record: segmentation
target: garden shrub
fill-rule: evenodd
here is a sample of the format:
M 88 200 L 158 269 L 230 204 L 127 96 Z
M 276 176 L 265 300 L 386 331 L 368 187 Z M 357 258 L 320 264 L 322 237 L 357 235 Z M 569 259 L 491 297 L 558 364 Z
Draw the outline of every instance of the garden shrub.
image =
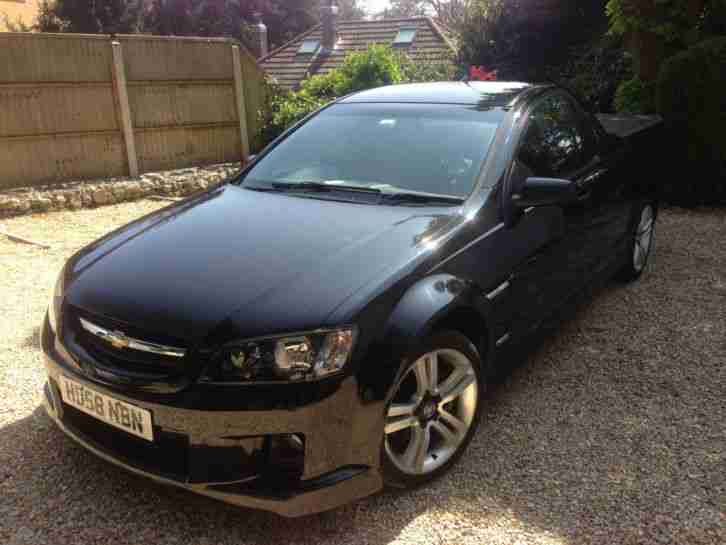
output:
M 283 91 L 268 82 L 267 102 L 261 116 L 261 140 L 266 144 L 292 125 L 332 100 L 362 90 L 388 85 L 406 82 L 451 79 L 454 69 L 451 65 L 438 62 L 413 62 L 405 55 L 395 51 L 388 46 L 372 45 L 367 50 L 348 54 L 340 67 L 327 73 L 306 78 L 301 84 L 299 90 L 292 92 Z
M 565 81 L 570 88 L 575 91 L 589 109 L 594 112 L 605 113 L 613 112 L 615 95 L 619 85 L 633 76 L 632 67 L 632 61 L 623 48 L 622 40 L 619 36 L 603 35 L 591 43 L 573 50 L 573 57 L 561 74 L 557 74 L 557 81 Z
M 408 55 L 402 53 L 398 55 L 398 60 L 401 72 L 402 83 L 412 83 L 461 80 L 465 73 L 462 69 L 455 66 L 449 61 L 434 58 L 423 60 L 412 61 Z
M 656 99 L 658 112 L 664 117 L 669 138 L 674 148 L 669 155 L 685 159 L 673 172 L 672 180 L 665 189 L 665 197 L 672 202 L 683 205 L 690 205 L 726 203 L 726 139 L 723 135 L 726 119 L 726 36 L 706 40 L 668 59 L 661 68 L 657 84 Z
M 615 109 L 618 113 L 633 114 L 650 114 L 655 112 L 655 99 L 654 95 L 655 91 L 653 84 L 647 83 L 635 76 L 632 78 L 621 82 L 618 87 L 614 98 Z

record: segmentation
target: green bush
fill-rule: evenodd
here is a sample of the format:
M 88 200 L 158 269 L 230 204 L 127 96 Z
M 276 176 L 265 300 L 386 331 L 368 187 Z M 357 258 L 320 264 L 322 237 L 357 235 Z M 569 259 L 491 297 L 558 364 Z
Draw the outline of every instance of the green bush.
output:
M 565 80 L 569 87 L 573 89 L 591 110 L 600 113 L 614 112 L 614 98 L 619 85 L 633 76 L 631 59 L 624 50 L 621 37 L 605 35 L 584 46 L 580 46 L 573 51 L 572 59 L 567 64 L 561 74 L 555 74 L 557 81 Z
M 656 99 L 658 112 L 664 117 L 670 140 L 675 147 L 669 155 L 685 159 L 673 172 L 673 181 L 665 187 L 666 197 L 673 202 L 683 205 L 692 205 L 726 203 L 726 138 L 722 135 L 726 122 L 726 36 L 706 40 L 668 59 L 661 68 L 657 84 Z
M 655 112 L 655 90 L 652 84 L 644 82 L 636 76 L 628 80 L 621 82 L 618 87 L 614 98 L 615 109 L 618 113 L 635 114 L 650 114 Z
M 402 79 L 403 83 L 411 83 L 458 80 L 463 77 L 464 72 L 459 73 L 459 69 L 448 60 L 437 58 L 433 58 L 426 60 L 418 60 L 414 62 L 405 54 L 400 54 L 399 61 Z
M 270 84 L 268 89 L 267 100 L 262 116 L 261 140 L 266 144 L 295 123 L 332 100 L 354 92 L 377 87 L 411 81 L 428 81 L 446 79 L 451 79 L 454 69 L 451 65 L 434 62 L 413 63 L 408 57 L 395 51 L 388 46 L 372 45 L 367 50 L 348 54 L 340 67 L 325 74 L 312 76 L 304 80 L 297 91 L 285 92 Z

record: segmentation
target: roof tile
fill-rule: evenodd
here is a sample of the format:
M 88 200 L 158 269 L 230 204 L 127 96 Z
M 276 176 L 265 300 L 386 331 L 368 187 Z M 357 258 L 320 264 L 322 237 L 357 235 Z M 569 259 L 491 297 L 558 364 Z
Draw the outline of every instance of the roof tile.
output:
M 346 55 L 350 52 L 364 50 L 371 44 L 384 44 L 391 45 L 401 26 L 417 26 L 417 32 L 413 43 L 407 47 L 393 47 L 408 53 L 412 60 L 453 59 L 455 52 L 453 45 L 430 17 L 416 17 L 412 18 L 394 19 L 338 21 L 338 42 L 335 50 L 323 58 L 296 54 L 304 39 L 320 39 L 322 33 L 319 25 L 300 35 L 257 61 L 263 69 L 277 80 L 281 87 L 291 89 L 296 87 L 309 75 L 327 72 L 341 65 Z

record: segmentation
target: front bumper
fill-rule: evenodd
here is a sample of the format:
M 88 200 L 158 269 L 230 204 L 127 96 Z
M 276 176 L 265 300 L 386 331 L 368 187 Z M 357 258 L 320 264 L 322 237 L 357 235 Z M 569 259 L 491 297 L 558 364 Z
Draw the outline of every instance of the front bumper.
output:
M 292 517 L 325 511 L 375 493 L 383 487 L 378 467 L 380 453 L 381 407 L 361 405 L 355 378 L 348 376 L 330 396 L 294 409 L 268 410 L 199 410 L 137 399 L 88 379 L 54 350 L 55 340 L 46 323 L 41 340 L 48 376 L 45 388 L 44 403 L 48 415 L 67 435 L 105 460 L 158 482 L 179 487 L 236 505 L 265 510 Z M 152 445 L 93 419 L 63 403 L 58 385 L 61 373 L 97 391 L 151 411 L 153 420 L 155 441 Z M 270 450 L 270 438 L 288 437 L 293 434 L 304 439 L 297 472 L 283 471 Z

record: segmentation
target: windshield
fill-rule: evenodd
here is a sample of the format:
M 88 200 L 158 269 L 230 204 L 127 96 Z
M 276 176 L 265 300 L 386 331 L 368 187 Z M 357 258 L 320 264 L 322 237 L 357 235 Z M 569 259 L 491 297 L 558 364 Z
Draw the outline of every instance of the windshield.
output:
M 247 186 L 301 187 L 313 184 L 326 184 L 342 189 L 346 187 L 368 187 L 391 193 L 421 193 L 465 198 L 470 194 L 503 114 L 500 110 L 479 111 L 476 106 L 431 104 L 359 104 L 335 104 L 315 116 L 275 147 L 248 172 L 242 182 Z

